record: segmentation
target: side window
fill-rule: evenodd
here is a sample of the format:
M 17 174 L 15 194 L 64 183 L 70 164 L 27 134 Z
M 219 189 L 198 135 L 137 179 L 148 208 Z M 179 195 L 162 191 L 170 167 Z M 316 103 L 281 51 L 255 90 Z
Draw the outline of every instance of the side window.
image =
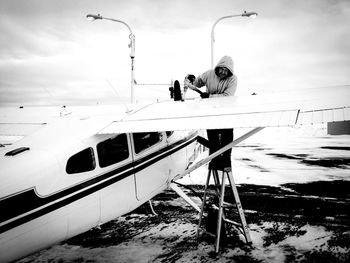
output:
M 156 144 L 162 140 L 162 134 L 157 132 L 153 132 L 149 133 L 134 133 L 133 136 L 134 143 L 135 149 L 135 153 L 139 153 L 144 150 Z
M 96 165 L 94 155 L 93 149 L 91 147 L 84 150 L 83 150 L 72 156 L 68 159 L 66 167 L 66 171 L 68 174 L 72 174 L 85 172 L 94 170 Z
M 98 144 L 97 145 L 97 151 L 99 159 L 99 164 L 101 168 L 117 163 L 126 159 L 129 157 L 129 152 L 128 147 L 127 138 L 126 134 L 122 134 L 112 138 L 111 138 L 102 142 Z

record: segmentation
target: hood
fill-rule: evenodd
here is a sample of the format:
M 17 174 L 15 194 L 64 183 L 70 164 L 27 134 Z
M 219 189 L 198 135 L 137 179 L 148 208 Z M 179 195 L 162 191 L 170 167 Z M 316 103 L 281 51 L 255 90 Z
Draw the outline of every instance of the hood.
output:
M 218 67 L 226 67 L 230 72 L 231 73 L 230 76 L 232 76 L 234 72 L 233 67 L 233 61 L 231 57 L 229 56 L 225 56 L 221 58 L 217 64 L 214 69 L 215 69 L 215 74 L 216 72 Z

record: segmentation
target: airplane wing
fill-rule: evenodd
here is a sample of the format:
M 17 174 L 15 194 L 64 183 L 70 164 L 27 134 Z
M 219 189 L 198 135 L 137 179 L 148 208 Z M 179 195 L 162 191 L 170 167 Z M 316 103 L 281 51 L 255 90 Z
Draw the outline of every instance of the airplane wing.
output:
M 133 108 L 125 109 L 123 105 L 75 107 L 61 108 L 63 107 L 49 108 L 37 107 L 33 109 L 19 108 L 8 111 L 0 110 L 0 135 L 16 136 L 21 135 L 23 136 L 32 133 L 51 122 L 63 117 L 72 117 L 82 120 L 90 118 L 91 128 L 90 132 L 100 134 L 106 134 L 176 130 L 235 128 L 278 127 L 321 123 L 350 120 L 350 86 L 340 86 L 338 87 L 306 89 L 286 92 L 278 92 L 260 95 L 224 97 L 212 97 L 208 99 L 197 98 L 184 101 L 166 101 L 145 105 L 133 105 Z
M 21 139 L 25 136 L 33 133 L 46 125 L 49 118 L 48 111 L 37 108 L 11 107 L 5 107 L 0 109 L 0 146 L 9 145 Z
M 207 99 L 199 99 L 172 102 L 174 101 L 161 102 L 146 106 L 137 111 L 132 112 L 124 118 L 113 122 L 99 131 L 99 134 L 103 134 L 133 132 L 144 132 L 174 130 L 197 129 L 245 128 L 291 126 L 321 123 L 350 120 L 350 86 L 340 86 L 336 87 L 298 90 L 286 92 L 274 93 L 259 95 L 224 97 L 214 97 Z
M 63 109 L 60 107 L 5 107 L 0 109 L 0 135 L 5 136 L 25 136 L 32 133 L 46 125 L 50 122 L 55 118 L 63 114 Z
M 43 130 L 47 126 L 64 119 L 73 119 L 82 123 L 89 119 L 89 129 L 84 128 L 84 132 L 89 132 L 90 135 L 96 134 L 100 129 L 110 123 L 114 120 L 118 120 L 125 115 L 125 108 L 123 105 L 119 106 L 114 105 L 98 106 L 75 106 L 71 107 L 51 106 L 35 106 L 13 107 L 4 107 L 0 108 L 0 146 L 9 145 L 26 137 L 27 136 Z

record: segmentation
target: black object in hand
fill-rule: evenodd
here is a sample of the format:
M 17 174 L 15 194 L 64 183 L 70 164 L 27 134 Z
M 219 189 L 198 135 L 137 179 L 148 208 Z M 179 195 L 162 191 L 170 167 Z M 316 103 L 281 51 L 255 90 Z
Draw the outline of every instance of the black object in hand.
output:
M 193 83 L 196 78 L 193 74 L 189 74 L 185 77 L 190 81 L 191 84 L 193 84 Z
M 202 98 L 209 98 L 209 94 L 210 93 L 204 92 L 200 95 L 201 97 Z

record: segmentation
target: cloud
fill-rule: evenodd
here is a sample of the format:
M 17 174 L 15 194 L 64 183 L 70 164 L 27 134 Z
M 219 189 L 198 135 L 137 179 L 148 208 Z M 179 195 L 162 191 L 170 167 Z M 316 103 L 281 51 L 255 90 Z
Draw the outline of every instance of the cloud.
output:
M 85 16 L 89 13 L 100 13 L 104 16 L 124 20 L 131 26 L 136 36 L 135 76 L 138 83 L 168 83 L 173 79 L 182 80 L 187 73 L 200 74 L 210 67 L 210 32 L 213 22 L 221 16 L 239 13 L 245 10 L 259 12 L 259 17 L 254 20 L 240 17 L 222 21 L 216 26 L 215 61 L 227 54 L 233 56 L 239 81 L 239 90 L 260 89 L 258 90 L 329 85 L 349 84 L 350 62 L 349 58 L 350 2 L 334 0 L 288 1 L 246 0 L 242 1 L 220 0 L 216 1 L 188 0 L 171 1 L 153 0 L 146 1 L 134 0 L 83 1 L 2 0 L 0 6 L 0 104 L 20 102 L 43 103 L 50 95 L 57 104 L 75 100 L 80 103 L 116 99 L 113 91 L 105 79 L 109 79 L 122 98 L 128 101 L 130 81 L 129 33 L 125 26 L 109 21 L 87 22 Z M 152 95 L 151 87 L 136 87 L 141 96 Z

